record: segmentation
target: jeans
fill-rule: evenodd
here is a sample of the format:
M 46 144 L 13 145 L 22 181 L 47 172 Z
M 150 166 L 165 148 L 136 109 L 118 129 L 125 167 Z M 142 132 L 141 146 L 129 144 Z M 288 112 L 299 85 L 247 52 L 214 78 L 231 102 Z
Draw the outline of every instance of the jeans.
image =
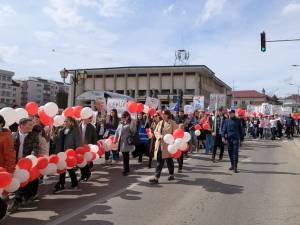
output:
M 82 179 L 89 178 L 91 175 L 90 166 L 88 163 L 85 167 L 81 168 L 80 167 L 81 173 L 81 177 Z
M 184 153 L 182 153 L 180 158 L 177 159 L 177 161 L 179 165 L 178 164 L 178 169 L 181 170 L 183 169 Z
M 238 163 L 239 153 L 239 148 L 240 140 L 237 138 L 228 138 L 228 152 L 231 163 L 231 166 L 234 168 L 236 168 Z
M 205 153 L 207 154 L 212 153 L 213 147 L 213 139 L 212 134 L 206 134 L 205 149 L 206 149 Z
M 105 160 L 109 160 L 110 158 L 111 153 L 112 151 L 112 160 L 117 160 L 118 158 L 118 154 L 120 153 L 116 150 L 111 151 L 106 152 L 105 153 Z
M 173 158 L 169 158 L 163 159 L 162 156 L 162 151 L 160 150 L 158 150 L 157 155 L 157 163 L 155 176 L 158 180 L 160 178 L 161 172 L 164 166 L 164 162 L 166 161 L 168 167 L 169 173 L 170 175 L 174 175 L 174 165 Z
M 127 173 L 130 172 L 129 165 L 129 161 L 130 157 L 129 152 L 122 152 L 123 156 L 123 171 Z
M 72 168 L 73 169 L 69 169 L 67 170 L 69 174 L 71 179 L 71 183 L 73 187 L 77 186 L 78 184 L 78 182 L 76 174 L 74 169 Z M 64 187 L 65 185 L 65 181 L 66 173 L 62 173 L 61 175 L 60 173 L 59 181 L 56 185 L 56 187 L 60 187 L 58 186 Z

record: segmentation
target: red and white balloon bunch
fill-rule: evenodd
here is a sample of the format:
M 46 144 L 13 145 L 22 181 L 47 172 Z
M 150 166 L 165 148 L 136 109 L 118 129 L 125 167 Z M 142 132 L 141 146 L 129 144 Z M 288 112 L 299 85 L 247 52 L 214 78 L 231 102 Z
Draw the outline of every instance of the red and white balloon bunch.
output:
M 137 103 L 133 101 L 129 101 L 127 104 L 128 111 L 131 113 L 141 113 L 143 112 L 149 114 L 151 116 L 152 116 L 156 113 L 156 109 L 154 108 L 149 107 L 141 103 Z
M 172 134 L 166 134 L 163 138 L 164 142 L 168 144 L 168 151 L 172 156 L 174 158 L 180 158 L 182 153 L 183 152 L 187 151 L 189 147 L 188 144 L 191 138 L 191 135 L 187 132 L 185 132 L 181 129 L 177 129 L 173 132 L 173 136 Z

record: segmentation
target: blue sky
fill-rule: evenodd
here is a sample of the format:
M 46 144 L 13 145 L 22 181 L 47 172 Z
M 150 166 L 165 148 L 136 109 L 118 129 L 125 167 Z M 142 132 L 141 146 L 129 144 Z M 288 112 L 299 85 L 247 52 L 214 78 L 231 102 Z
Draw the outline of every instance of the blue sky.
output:
M 260 53 L 260 32 L 265 30 L 268 40 L 275 39 L 300 38 L 300 0 L 121 0 L 5 0 L 0 0 L 0 68 L 15 71 L 16 77 L 31 76 L 41 76 L 53 79 L 60 80 L 59 70 L 63 68 L 86 68 L 119 66 L 170 65 L 174 64 L 174 53 L 176 49 L 186 48 L 190 53 L 190 64 L 204 64 L 211 68 L 218 77 L 230 85 L 235 81 L 235 89 L 255 89 L 260 91 L 263 87 L 270 94 L 285 96 L 296 92 L 297 88 L 288 83 L 300 84 L 300 67 L 291 67 L 292 64 L 300 64 L 300 42 L 280 43 L 267 43 L 267 53 Z

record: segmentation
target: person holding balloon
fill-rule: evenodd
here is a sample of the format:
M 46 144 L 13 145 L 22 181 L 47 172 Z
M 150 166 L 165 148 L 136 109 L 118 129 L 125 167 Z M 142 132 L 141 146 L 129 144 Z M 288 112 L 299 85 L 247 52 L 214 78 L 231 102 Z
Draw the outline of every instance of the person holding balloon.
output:
M 12 138 L 13 136 L 15 151 L 16 149 L 16 155 L 17 161 L 18 161 L 24 157 L 28 156 L 32 154 L 36 156 L 38 156 L 39 152 L 39 140 L 38 136 L 36 132 L 32 132 L 33 128 L 33 123 L 32 119 L 26 118 L 19 120 L 19 128 L 18 132 L 13 133 Z M 10 210 L 12 212 L 16 211 L 22 203 L 26 204 L 33 196 L 32 188 L 33 190 L 38 182 L 38 181 L 37 179 L 33 181 L 22 187 L 17 191 L 16 191 L 12 206 Z
M 159 122 L 154 132 L 155 138 L 156 136 L 155 154 L 157 161 L 155 176 L 148 181 L 153 184 L 157 184 L 161 175 L 161 172 L 163 168 L 165 161 L 166 161 L 168 167 L 169 173 L 168 181 L 174 180 L 174 164 L 172 156 L 168 151 L 168 144 L 164 142 L 163 138 L 167 134 L 173 134 L 173 133 L 177 128 L 177 124 L 171 119 L 172 115 L 170 111 L 168 110 L 164 110 L 162 114 L 163 120 Z
M 60 130 L 59 135 L 59 143 L 57 146 L 57 151 L 60 152 L 64 152 L 68 149 L 76 149 L 76 148 L 81 146 L 81 138 L 79 128 L 77 123 L 75 119 L 71 117 L 66 117 L 64 123 L 64 127 Z M 54 191 L 52 192 L 56 193 L 60 191 L 65 189 L 65 180 L 66 174 L 65 172 L 60 174 L 60 176 L 59 180 L 55 186 Z M 71 180 L 71 188 L 75 188 L 78 186 L 78 182 L 74 168 L 71 168 L 67 170 L 70 176 Z

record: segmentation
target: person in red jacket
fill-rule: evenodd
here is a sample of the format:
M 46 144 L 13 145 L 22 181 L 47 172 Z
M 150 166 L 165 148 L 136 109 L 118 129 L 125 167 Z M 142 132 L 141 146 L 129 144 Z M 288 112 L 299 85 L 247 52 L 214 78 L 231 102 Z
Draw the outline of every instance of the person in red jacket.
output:
M 14 144 L 11 131 L 7 129 L 4 128 L 5 124 L 5 122 L 4 118 L 0 115 L 0 167 L 2 167 L 6 169 L 7 171 L 11 173 L 15 171 L 14 170 L 16 165 L 16 153 L 14 148 Z

